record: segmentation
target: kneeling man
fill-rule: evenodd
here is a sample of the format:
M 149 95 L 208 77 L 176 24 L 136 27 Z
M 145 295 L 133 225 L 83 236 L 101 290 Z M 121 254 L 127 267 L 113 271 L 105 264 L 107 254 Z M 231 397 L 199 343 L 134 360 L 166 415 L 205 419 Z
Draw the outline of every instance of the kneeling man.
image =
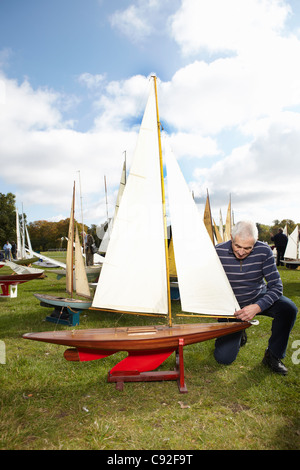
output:
M 281 361 L 285 356 L 290 333 L 296 320 L 297 307 L 291 300 L 283 296 L 283 288 L 282 283 L 271 248 L 265 243 L 258 241 L 258 231 L 254 222 L 240 221 L 233 227 L 231 240 L 220 244 L 216 246 L 217 252 L 241 309 L 235 312 L 236 318 L 243 321 L 250 321 L 259 313 L 273 318 L 271 337 L 262 362 L 278 374 L 287 375 L 287 369 Z M 216 339 L 214 355 L 217 361 L 224 364 L 230 364 L 236 359 L 241 343 L 243 331 Z

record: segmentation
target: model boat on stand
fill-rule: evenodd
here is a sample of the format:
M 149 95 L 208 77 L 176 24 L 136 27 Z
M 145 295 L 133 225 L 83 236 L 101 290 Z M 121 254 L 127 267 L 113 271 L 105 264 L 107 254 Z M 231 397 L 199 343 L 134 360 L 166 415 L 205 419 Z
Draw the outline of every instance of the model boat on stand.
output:
M 165 193 L 159 116 L 157 102 L 156 77 L 152 77 L 150 92 L 140 130 L 131 169 L 113 227 L 105 258 L 91 308 L 100 311 L 156 316 L 164 319 L 162 324 L 151 326 L 122 327 L 36 333 L 26 333 L 23 338 L 68 346 L 73 349 L 65 351 L 65 359 L 75 361 L 86 361 L 107 357 L 119 351 L 128 351 L 128 356 L 111 369 L 108 375 L 108 382 L 116 382 L 117 388 L 122 389 L 124 382 L 160 380 L 177 380 L 180 392 L 187 392 L 184 380 L 183 347 L 240 331 L 250 326 L 248 322 L 230 321 L 226 322 L 173 324 L 171 308 Z M 173 154 L 169 150 L 166 162 L 169 202 L 176 267 L 182 311 L 192 314 L 233 319 L 235 311 L 239 306 L 190 192 Z M 176 355 L 176 366 L 174 371 L 155 371 L 174 351 Z
M 17 297 L 17 286 L 26 282 L 36 279 L 41 278 L 41 273 L 25 273 L 21 274 L 1 275 L 0 278 L 0 285 L 2 292 L 0 295 L 0 297 L 14 298 Z
M 90 290 L 88 282 L 83 258 L 79 239 L 78 228 L 75 229 L 74 209 L 75 201 L 75 184 L 74 182 L 73 194 L 68 235 L 67 255 L 66 264 L 66 291 L 71 297 L 56 296 L 48 294 L 34 293 L 35 297 L 39 300 L 42 306 L 49 307 L 54 307 L 52 314 L 46 317 L 47 321 L 75 326 L 79 324 L 80 312 L 89 308 L 92 303 Z M 74 234 L 75 236 L 75 269 L 73 269 L 74 263 Z M 84 300 L 74 297 L 74 291 L 78 296 L 86 298 Z

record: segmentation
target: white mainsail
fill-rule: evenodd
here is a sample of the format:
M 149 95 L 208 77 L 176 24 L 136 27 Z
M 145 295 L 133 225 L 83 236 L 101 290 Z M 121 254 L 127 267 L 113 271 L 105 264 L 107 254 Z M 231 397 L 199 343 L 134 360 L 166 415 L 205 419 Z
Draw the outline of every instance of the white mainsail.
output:
M 299 246 L 299 229 L 297 225 L 294 230 L 288 237 L 288 241 L 284 255 L 284 258 L 297 260 L 299 255 L 299 250 L 298 252 Z
M 173 153 L 168 149 L 166 155 L 169 203 L 172 226 L 173 241 L 182 310 L 186 312 L 220 316 L 232 316 L 235 310 L 240 308 L 232 290 L 226 275 L 196 205 Z
M 168 314 L 168 304 L 165 246 L 164 239 L 164 222 L 163 217 L 158 134 L 155 89 L 152 85 L 142 122 L 130 172 L 113 226 L 109 243 L 98 284 L 93 301 L 92 308 L 104 308 L 132 312 L 159 314 Z
M 78 227 L 76 225 L 75 240 L 75 282 L 76 292 L 78 295 L 90 298 L 90 290 L 87 277 L 86 272 L 83 255 L 82 254 L 82 250 L 80 244 L 78 231 Z

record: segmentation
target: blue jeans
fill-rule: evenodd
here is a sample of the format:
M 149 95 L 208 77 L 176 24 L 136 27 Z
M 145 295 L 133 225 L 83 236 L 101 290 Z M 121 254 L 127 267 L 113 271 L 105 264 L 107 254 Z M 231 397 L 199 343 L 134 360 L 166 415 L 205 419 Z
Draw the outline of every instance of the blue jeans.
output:
M 297 314 L 297 307 L 291 300 L 284 296 L 281 296 L 279 300 L 266 310 L 260 313 L 259 315 L 264 315 L 273 318 L 271 333 L 271 337 L 269 339 L 268 347 L 270 351 L 276 358 L 281 359 L 285 357 L 289 336 L 295 322 Z M 242 332 L 238 332 L 233 334 L 221 337 L 216 339 L 214 355 L 217 362 L 224 364 L 231 364 L 236 358 L 240 348 Z M 222 319 L 221 321 L 227 321 Z

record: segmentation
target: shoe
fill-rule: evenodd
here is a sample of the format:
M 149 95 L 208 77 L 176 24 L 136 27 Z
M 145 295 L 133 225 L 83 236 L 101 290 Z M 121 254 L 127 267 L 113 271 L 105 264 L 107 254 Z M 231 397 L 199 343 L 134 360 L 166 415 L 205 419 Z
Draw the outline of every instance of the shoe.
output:
M 265 355 L 263 359 L 262 363 L 267 366 L 275 372 L 282 375 L 287 375 L 288 371 L 288 370 L 281 361 L 281 360 L 272 355 L 268 348 L 265 352 Z
M 240 347 L 244 346 L 247 342 L 247 335 L 245 330 L 243 330 L 242 333 Z

